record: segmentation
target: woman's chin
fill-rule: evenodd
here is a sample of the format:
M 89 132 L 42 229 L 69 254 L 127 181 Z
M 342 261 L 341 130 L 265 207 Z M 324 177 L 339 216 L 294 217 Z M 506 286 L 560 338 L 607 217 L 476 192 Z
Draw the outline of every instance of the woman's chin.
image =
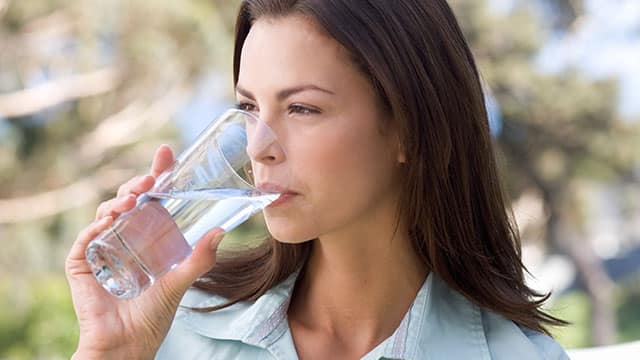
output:
M 292 244 L 300 244 L 310 240 L 314 238 L 313 236 L 306 236 L 302 234 L 293 233 L 285 231 L 275 231 L 269 230 L 269 232 L 274 239 L 281 243 Z
M 274 239 L 279 242 L 284 244 L 288 244 L 293 245 L 305 243 L 306 242 L 311 240 L 304 238 L 288 239 L 284 239 L 277 237 L 274 236 Z
M 282 224 L 278 222 L 271 222 L 267 220 L 266 222 L 267 228 L 271 236 L 278 241 L 282 243 L 293 244 L 297 244 L 302 243 L 308 241 L 317 237 L 317 234 L 310 232 L 309 229 L 303 229 L 303 227 L 292 224 L 289 222 L 285 224 Z

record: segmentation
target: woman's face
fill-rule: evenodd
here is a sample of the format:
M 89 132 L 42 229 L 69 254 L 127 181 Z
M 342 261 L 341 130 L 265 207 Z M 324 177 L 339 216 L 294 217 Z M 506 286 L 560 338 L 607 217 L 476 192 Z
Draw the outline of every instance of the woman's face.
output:
M 241 62 L 236 94 L 240 108 L 254 113 L 274 131 L 278 138 L 278 143 L 252 155 L 255 181 L 260 189 L 284 191 L 288 193 L 263 211 L 270 234 L 282 242 L 297 243 L 346 230 L 355 230 L 373 223 L 390 204 L 394 205 L 398 189 L 397 172 L 400 156 L 398 143 L 392 131 L 382 131 L 383 125 L 389 122 L 370 83 L 349 59 L 346 49 L 319 30 L 313 22 L 300 15 L 260 19 L 253 25 L 242 50 Z

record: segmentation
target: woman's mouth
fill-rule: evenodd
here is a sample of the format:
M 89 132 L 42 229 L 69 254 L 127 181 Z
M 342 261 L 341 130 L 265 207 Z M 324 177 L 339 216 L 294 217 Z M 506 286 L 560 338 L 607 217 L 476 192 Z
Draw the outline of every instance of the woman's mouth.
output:
M 271 208 L 279 206 L 286 203 L 294 197 L 298 195 L 297 193 L 287 192 L 283 193 L 281 193 L 279 197 L 266 207 Z
M 266 207 L 270 208 L 279 206 L 288 202 L 293 198 L 299 194 L 282 186 L 276 184 L 270 183 L 260 183 L 257 187 L 260 191 L 268 193 L 280 193 L 280 196 L 269 205 Z

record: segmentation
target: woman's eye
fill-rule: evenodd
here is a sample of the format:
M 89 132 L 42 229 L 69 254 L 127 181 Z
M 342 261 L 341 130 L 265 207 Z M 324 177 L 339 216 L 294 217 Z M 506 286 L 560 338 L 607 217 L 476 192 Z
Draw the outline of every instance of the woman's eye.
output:
M 307 115 L 316 114 L 320 113 L 320 111 L 316 109 L 309 107 L 301 105 L 295 105 L 295 104 L 289 106 L 289 113 L 292 114 L 296 114 Z
M 256 111 L 256 106 L 250 103 L 244 102 L 240 102 L 236 104 L 236 107 L 237 109 L 245 111 L 250 112 Z

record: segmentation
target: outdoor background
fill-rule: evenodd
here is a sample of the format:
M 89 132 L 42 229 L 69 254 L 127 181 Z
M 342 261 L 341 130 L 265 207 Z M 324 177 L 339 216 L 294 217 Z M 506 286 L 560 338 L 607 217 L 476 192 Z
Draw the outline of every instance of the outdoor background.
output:
M 64 275 L 64 258 L 78 231 L 92 220 L 96 206 L 113 195 L 119 185 L 134 175 L 146 173 L 155 147 L 168 142 L 179 152 L 218 114 L 232 103 L 231 59 L 234 16 L 238 2 L 225 0 L 155 1 L 93 0 L 0 0 L 0 359 L 68 359 L 79 336 Z M 574 324 L 553 332 L 567 349 L 640 340 L 640 0 L 451 0 L 475 55 L 488 91 L 488 109 L 504 176 L 524 241 L 524 259 L 532 273 L 531 286 L 554 293 L 548 309 Z

